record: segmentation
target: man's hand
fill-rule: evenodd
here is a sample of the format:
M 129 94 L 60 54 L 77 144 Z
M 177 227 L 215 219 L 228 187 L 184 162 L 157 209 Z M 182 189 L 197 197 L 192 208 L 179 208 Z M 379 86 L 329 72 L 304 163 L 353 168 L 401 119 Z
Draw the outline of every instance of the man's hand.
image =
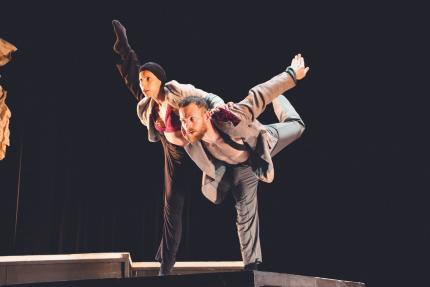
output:
M 221 110 L 231 110 L 232 106 L 233 108 L 234 103 L 232 102 L 228 102 L 223 104 L 222 104 L 209 110 L 210 114 L 211 115 L 216 113 L 220 111 Z
M 112 23 L 116 37 L 116 41 L 113 48 L 114 51 L 119 54 L 126 54 L 131 48 L 129 45 L 126 33 L 126 30 L 124 26 L 117 20 L 113 20 Z
M 302 54 L 298 54 L 292 59 L 290 67 L 293 69 L 296 75 L 296 80 L 300 80 L 304 78 L 309 70 L 309 67 L 305 67 L 304 58 L 300 55 Z

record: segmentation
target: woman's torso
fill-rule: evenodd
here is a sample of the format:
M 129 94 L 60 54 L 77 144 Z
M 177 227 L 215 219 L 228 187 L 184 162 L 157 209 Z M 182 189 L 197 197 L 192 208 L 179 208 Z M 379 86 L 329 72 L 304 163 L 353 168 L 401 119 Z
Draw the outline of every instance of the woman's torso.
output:
M 152 118 L 154 121 L 154 126 L 157 131 L 165 136 L 166 140 L 173 144 L 179 146 L 183 146 L 188 143 L 183 136 L 181 130 L 181 125 L 179 119 L 178 111 L 171 107 L 166 101 L 161 104 L 155 105 L 152 114 Z

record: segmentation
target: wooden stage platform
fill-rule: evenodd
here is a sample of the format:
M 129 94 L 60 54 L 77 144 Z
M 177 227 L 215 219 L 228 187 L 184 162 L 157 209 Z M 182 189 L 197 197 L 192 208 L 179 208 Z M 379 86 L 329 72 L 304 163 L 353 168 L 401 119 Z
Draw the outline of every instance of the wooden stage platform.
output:
M 0 286 L 39 286 L 64 287 L 69 286 L 78 287 L 113 286 L 170 287 L 270 287 L 365 287 L 364 283 L 315 277 L 260 271 L 243 271 L 243 263 L 239 261 L 209 262 L 177 262 L 174 267 L 173 274 L 168 276 L 156 276 L 159 266 L 159 262 L 132 262 L 131 258 L 129 253 L 91 253 L 87 254 L 47 255 L 12 256 L 0 256 Z

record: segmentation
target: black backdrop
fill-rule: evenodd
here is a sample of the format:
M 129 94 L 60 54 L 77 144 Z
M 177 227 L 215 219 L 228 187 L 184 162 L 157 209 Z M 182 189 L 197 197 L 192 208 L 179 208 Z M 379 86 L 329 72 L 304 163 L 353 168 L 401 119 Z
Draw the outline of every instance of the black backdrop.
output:
M 425 65 L 424 12 L 411 5 L 384 5 L 335 2 L 302 3 L 287 1 L 263 1 L 259 3 L 134 1 L 112 4 L 69 1 L 27 3 L 23 1 L 1 1 L 0 36 L 19 47 L 12 62 L 1 68 L 1 83 L 9 92 L 8 102 L 13 114 L 11 125 L 11 144 L 6 159 L 0 162 L 0 255 L 127 251 L 135 261 L 152 261 L 161 235 L 162 175 L 163 164 L 161 145 L 148 142 L 146 130 L 139 122 L 135 113 L 135 100 L 124 86 L 114 66 L 112 19 L 119 19 L 127 28 L 130 42 L 142 59 L 160 62 L 167 69 L 168 77 L 216 93 L 228 101 L 240 100 L 251 87 L 282 71 L 296 52 L 301 52 L 311 69 L 307 77 L 287 95 L 308 125 L 303 137 L 275 158 L 276 178 L 273 184 L 261 184 L 259 193 L 261 236 L 265 270 L 361 281 L 371 286 L 392 286 L 411 279 L 426 269 L 430 241 L 428 201 L 425 196 L 429 189 L 423 178 L 429 173 L 425 122 L 425 90 L 419 86 L 426 81 L 425 73 L 419 73 L 414 65 Z M 199 193 L 200 173 L 195 167 L 190 176 L 190 196 L 184 217 L 186 224 L 178 260 L 240 260 L 234 222 L 235 214 L 231 197 L 221 206 L 213 206 Z M 260 120 L 267 123 L 275 120 L 270 107 Z

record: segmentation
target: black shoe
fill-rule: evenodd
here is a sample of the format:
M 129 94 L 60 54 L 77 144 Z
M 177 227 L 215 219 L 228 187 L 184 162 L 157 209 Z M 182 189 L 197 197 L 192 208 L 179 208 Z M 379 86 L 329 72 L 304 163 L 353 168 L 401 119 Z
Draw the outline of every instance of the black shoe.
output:
M 247 271 L 257 271 L 258 269 L 258 265 L 261 263 L 259 262 L 253 262 L 255 263 L 251 263 L 244 266 L 244 270 Z
M 120 55 L 124 55 L 128 53 L 131 49 L 130 45 L 129 45 L 126 33 L 126 30 L 124 26 L 117 20 L 113 20 L 112 23 L 116 37 L 116 41 L 113 47 L 113 49 L 116 53 Z

